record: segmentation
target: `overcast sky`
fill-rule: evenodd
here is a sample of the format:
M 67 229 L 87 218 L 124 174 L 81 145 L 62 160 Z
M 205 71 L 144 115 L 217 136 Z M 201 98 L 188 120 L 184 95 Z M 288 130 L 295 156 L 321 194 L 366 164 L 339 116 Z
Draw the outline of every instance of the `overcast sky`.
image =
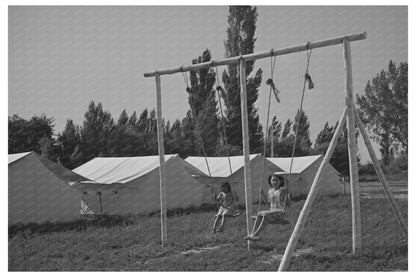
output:
M 101 102 L 116 121 L 124 108 L 130 116 L 136 110 L 139 114 L 146 108 L 152 109 L 156 106 L 155 83 L 154 78 L 144 78 L 142 73 L 188 64 L 206 48 L 210 49 L 214 59 L 223 59 L 228 10 L 228 6 L 168 7 L 133 6 L 115 7 L 84 7 L 10 6 L 9 11 L 9 78 L 8 115 L 17 114 L 26 119 L 43 113 L 55 119 L 55 133 L 61 132 L 68 118 L 81 125 L 90 100 Z M 399 63 L 408 59 L 408 10 L 406 6 L 368 6 L 335 6 L 331 7 L 321 6 L 308 7 L 298 6 L 258 6 L 258 12 L 255 51 L 263 51 L 366 31 L 368 35 L 366 40 L 351 43 L 354 92 L 361 94 L 367 82 L 388 65 L 389 60 Z M 345 102 L 345 75 L 342 44 L 313 50 L 309 72 L 316 85 L 315 89 L 307 92 L 305 96 L 304 109 L 311 123 L 311 141 L 315 141 L 317 134 L 326 122 L 333 124 L 340 118 Z M 306 52 L 277 57 L 274 80 L 281 93 L 282 102 L 278 104 L 273 100 L 271 113 L 284 122 L 289 118 L 293 119 L 300 101 L 306 64 Z M 180 74 L 162 76 L 163 117 L 169 120 L 182 119 L 189 108 L 183 79 Z M 266 122 L 268 87 L 263 83 L 256 106 L 264 127 Z M 264 71 L 264 81 L 270 77 L 270 58 L 256 61 L 255 70 L 261 67 Z M 367 160 L 368 156 L 360 141 L 360 153 L 363 160 Z

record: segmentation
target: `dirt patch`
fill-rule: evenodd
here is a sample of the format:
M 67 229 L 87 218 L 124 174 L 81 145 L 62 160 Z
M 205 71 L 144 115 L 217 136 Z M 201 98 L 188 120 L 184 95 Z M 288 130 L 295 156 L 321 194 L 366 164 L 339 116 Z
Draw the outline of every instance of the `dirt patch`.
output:
M 269 259 L 265 260 L 258 261 L 261 263 L 270 264 L 271 264 L 275 262 L 279 262 L 282 259 L 283 255 L 284 254 L 274 254 L 276 255 L 271 255 Z M 304 254 L 308 254 L 313 252 L 313 249 L 311 248 L 306 248 L 304 249 L 300 249 L 294 252 L 292 256 L 295 257 L 297 257 Z
M 386 198 L 386 195 L 384 194 L 360 194 L 364 197 L 362 198 Z M 408 194 L 406 193 L 397 193 L 393 194 L 393 197 L 397 199 L 406 199 L 408 198 Z
M 215 246 L 208 247 L 203 247 L 189 250 L 185 251 L 182 251 L 181 254 L 182 255 L 199 254 L 206 251 L 215 250 L 220 248 L 223 247 L 230 245 L 231 244 L 224 244 Z

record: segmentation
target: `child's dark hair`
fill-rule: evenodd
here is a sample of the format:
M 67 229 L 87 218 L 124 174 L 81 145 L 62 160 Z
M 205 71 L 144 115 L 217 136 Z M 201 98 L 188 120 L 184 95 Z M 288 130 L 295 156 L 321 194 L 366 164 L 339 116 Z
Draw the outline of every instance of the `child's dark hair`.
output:
M 273 175 L 269 175 L 268 178 L 268 183 L 272 188 L 271 178 L 272 180 Z
M 277 177 L 279 181 L 278 188 L 278 189 L 284 186 L 285 184 L 285 178 L 283 176 L 276 174 L 272 174 L 274 175 L 269 175 L 268 180 L 268 184 L 272 187 L 273 187 L 271 181 L 273 177 Z
M 223 182 L 225 183 L 222 183 L 221 187 L 221 191 L 225 193 L 230 193 L 231 191 L 231 187 L 229 183 L 227 182 Z

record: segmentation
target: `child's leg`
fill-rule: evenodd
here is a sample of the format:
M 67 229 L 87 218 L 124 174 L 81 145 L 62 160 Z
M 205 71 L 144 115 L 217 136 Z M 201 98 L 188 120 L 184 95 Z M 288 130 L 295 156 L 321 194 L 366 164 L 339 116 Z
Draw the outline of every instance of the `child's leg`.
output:
M 254 232 L 258 227 L 257 228 L 258 222 L 258 218 L 259 220 L 260 215 L 257 215 L 254 222 L 252 230 L 251 230 L 250 234 L 251 236 Z
M 260 216 L 261 218 L 260 224 L 259 222 L 257 229 L 255 224 L 251 233 L 251 236 L 257 236 L 260 231 L 262 230 L 265 225 L 264 224 L 265 216 L 263 215 L 259 215 L 258 217 L 257 215 L 256 222 Z
M 219 227 L 220 228 L 218 229 L 223 228 L 224 223 L 225 219 L 225 215 L 223 213 L 222 216 L 221 222 Z
M 214 233 L 216 231 L 216 227 L 219 215 L 217 214 L 215 217 L 213 225 L 213 229 L 212 229 Z

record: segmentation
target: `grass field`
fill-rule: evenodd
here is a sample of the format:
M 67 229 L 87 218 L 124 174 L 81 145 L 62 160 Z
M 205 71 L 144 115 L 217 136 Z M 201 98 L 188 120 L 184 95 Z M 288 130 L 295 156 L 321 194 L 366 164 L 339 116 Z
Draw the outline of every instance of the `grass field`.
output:
M 67 223 L 43 225 L 12 226 L 9 230 L 9 271 L 273 271 L 278 269 L 280 255 L 282 255 L 304 201 L 292 202 L 288 217 L 290 225 L 269 225 L 263 235 L 260 241 L 252 244 L 251 251 L 247 252 L 247 243 L 244 239 L 246 232 L 245 215 L 230 219 L 226 224 L 224 232 L 211 236 L 210 229 L 215 211 L 204 211 L 172 215 L 168 217 L 168 244 L 162 249 L 160 243 L 160 222 L 158 216 L 136 216 L 110 217 L 92 220 L 81 220 Z M 386 199 L 361 198 L 362 226 L 362 252 L 357 255 L 351 255 L 351 204 L 349 196 L 320 198 L 316 200 L 297 247 L 298 255 L 292 259 L 289 271 L 406 271 L 408 267 L 408 244 L 404 238 Z M 407 199 L 397 200 L 407 220 Z

